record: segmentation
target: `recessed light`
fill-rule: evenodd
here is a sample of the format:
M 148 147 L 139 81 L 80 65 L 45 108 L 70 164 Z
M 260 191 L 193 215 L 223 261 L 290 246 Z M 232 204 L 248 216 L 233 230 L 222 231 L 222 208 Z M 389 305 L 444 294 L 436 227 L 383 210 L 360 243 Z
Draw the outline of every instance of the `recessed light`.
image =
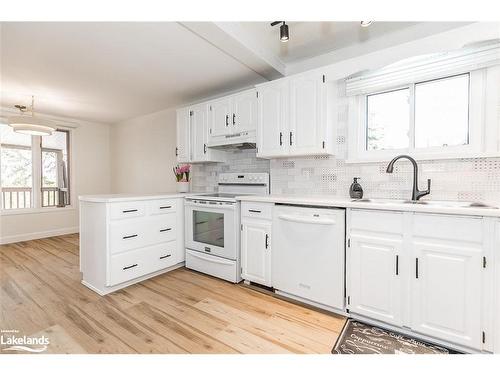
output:
M 361 21 L 360 23 L 361 27 L 366 27 L 370 26 L 373 22 L 374 21 Z

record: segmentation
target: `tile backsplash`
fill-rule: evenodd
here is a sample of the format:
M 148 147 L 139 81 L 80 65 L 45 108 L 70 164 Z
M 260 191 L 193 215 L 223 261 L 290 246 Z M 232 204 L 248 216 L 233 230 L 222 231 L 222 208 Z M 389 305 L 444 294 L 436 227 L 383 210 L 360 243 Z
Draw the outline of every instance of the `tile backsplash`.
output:
M 359 164 L 347 163 L 347 139 L 348 111 L 347 98 L 342 94 L 343 86 L 339 84 L 339 96 L 336 146 L 337 151 L 335 156 L 316 156 L 276 159 L 271 160 L 257 159 L 254 150 L 232 151 L 229 155 L 229 161 L 225 163 L 193 165 L 192 191 L 209 192 L 216 190 L 218 174 L 222 172 L 269 172 L 271 176 L 271 193 L 293 195 L 334 195 L 340 197 L 348 197 L 353 177 L 359 177 L 366 198 L 384 198 L 407 199 L 411 198 L 413 171 L 411 164 L 405 160 L 398 160 L 392 174 L 385 173 L 388 162 Z M 428 179 L 432 179 L 431 194 L 425 198 L 441 200 L 459 200 L 493 202 L 500 202 L 500 158 L 466 158 L 462 159 L 419 161 L 419 189 L 426 189 Z
M 249 149 L 247 150 L 237 150 L 227 151 L 227 155 L 228 161 L 225 163 L 193 164 L 192 168 L 191 189 L 194 192 L 213 192 L 217 190 L 218 177 L 219 173 L 234 172 L 270 172 L 270 161 L 265 159 L 260 159 L 256 158 L 256 149 Z

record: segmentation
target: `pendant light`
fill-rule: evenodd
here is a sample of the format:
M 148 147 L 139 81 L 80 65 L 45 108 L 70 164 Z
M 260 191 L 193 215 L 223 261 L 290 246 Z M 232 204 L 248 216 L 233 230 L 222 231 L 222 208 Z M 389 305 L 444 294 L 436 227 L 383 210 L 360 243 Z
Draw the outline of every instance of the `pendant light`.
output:
M 32 102 L 29 108 L 23 105 L 14 105 L 20 111 L 21 115 L 17 116 L 12 116 L 7 119 L 8 125 L 12 127 L 15 132 L 28 135 L 42 136 L 49 135 L 53 134 L 57 128 L 52 121 L 46 119 L 40 118 L 35 116 L 34 109 L 34 96 L 32 96 Z M 30 110 L 31 115 L 24 114 Z
M 289 32 L 288 25 L 286 25 L 285 21 L 275 21 L 271 23 L 271 26 L 275 26 L 281 23 L 282 23 L 280 27 L 280 41 L 283 42 L 287 42 L 289 39 Z

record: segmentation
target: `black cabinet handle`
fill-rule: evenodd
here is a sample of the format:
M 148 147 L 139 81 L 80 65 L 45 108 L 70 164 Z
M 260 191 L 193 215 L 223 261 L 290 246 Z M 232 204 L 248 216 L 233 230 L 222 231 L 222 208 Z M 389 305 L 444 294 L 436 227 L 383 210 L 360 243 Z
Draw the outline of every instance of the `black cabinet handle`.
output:
M 123 267 L 123 270 L 127 270 L 138 266 L 138 264 L 134 264 L 129 266 Z
M 127 213 L 136 212 L 139 210 L 135 209 L 130 209 L 128 210 L 123 210 L 122 213 Z
M 235 115 L 233 112 L 233 115 L 232 120 L 234 126 L 235 124 Z
M 171 205 L 167 206 L 160 206 L 159 209 L 168 209 L 172 207 Z
M 417 280 L 419 277 L 419 260 L 420 259 L 416 258 L 415 267 L 415 272 L 417 273 L 415 273 Z
M 265 249 L 268 249 L 269 244 L 268 241 L 269 238 L 268 234 L 266 234 L 265 239 Z
M 168 255 L 160 256 L 159 260 L 160 259 L 161 260 L 167 258 L 171 256 L 171 254 L 166 254 Z
M 138 237 L 138 235 L 136 234 L 132 235 L 130 235 L 122 237 L 124 240 L 126 239 L 135 238 L 133 237 Z
M 254 213 L 261 213 L 261 211 L 259 210 L 250 209 L 247 211 Z
M 396 275 L 399 275 L 399 257 L 400 256 L 396 255 Z
M 229 115 L 226 115 L 225 120 L 226 118 L 226 128 L 228 126 L 229 122 Z
M 208 153 L 207 152 L 207 146 L 208 145 L 204 144 L 204 154 Z
M 176 147 L 175 152 L 175 156 L 178 156 L 178 147 Z
M 279 134 L 279 143 L 281 147 L 283 143 L 282 144 L 282 139 L 283 135 L 281 131 Z
M 290 132 L 290 140 L 289 138 L 290 147 L 293 143 L 292 138 L 292 132 Z
M 160 232 L 164 232 L 169 231 L 173 228 L 167 228 L 163 229 L 160 229 Z

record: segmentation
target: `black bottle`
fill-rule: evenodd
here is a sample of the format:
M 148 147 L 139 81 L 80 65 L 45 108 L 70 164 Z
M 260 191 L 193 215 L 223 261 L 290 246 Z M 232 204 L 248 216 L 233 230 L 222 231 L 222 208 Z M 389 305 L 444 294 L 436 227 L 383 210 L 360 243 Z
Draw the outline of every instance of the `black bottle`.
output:
M 350 197 L 353 199 L 362 199 L 363 195 L 363 190 L 361 186 L 357 181 L 358 181 L 359 177 L 355 177 L 353 180 L 353 182 L 350 187 L 349 192 Z

